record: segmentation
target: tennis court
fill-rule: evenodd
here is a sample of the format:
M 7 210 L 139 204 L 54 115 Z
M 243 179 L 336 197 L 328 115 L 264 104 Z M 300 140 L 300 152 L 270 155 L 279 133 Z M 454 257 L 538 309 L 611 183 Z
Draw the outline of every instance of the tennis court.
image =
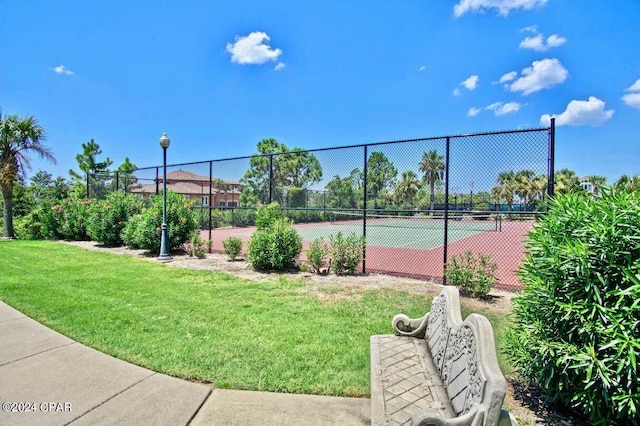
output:
M 444 241 L 444 219 L 428 217 L 379 217 L 367 216 L 366 266 L 368 272 L 374 272 L 440 281 L 443 273 Z M 521 288 L 516 272 L 524 255 L 523 240 L 533 225 L 534 221 L 504 221 L 495 215 L 482 216 L 472 215 L 457 215 L 452 213 L 448 222 L 448 249 L 449 257 L 461 254 L 467 250 L 490 255 L 493 261 L 498 263 L 496 274 L 498 278 L 497 288 L 513 290 Z M 351 234 L 362 235 L 362 215 L 348 217 L 341 213 L 324 222 L 295 224 L 294 226 L 303 240 L 303 252 L 300 257 L 301 261 L 307 260 L 304 253 L 314 239 L 321 237 L 328 241 L 330 236 L 341 232 L 346 236 Z M 212 230 L 211 237 L 214 241 L 213 250 L 217 252 L 223 252 L 222 241 L 230 236 L 241 237 L 245 246 L 256 227 L 246 228 L 220 228 Z M 202 237 L 206 239 L 209 231 L 202 231 Z
M 367 245 L 401 248 L 432 249 L 443 245 L 445 221 L 443 217 L 416 216 L 366 215 L 366 239 Z M 355 233 L 358 237 L 363 235 L 363 218 L 362 214 L 332 212 L 331 219 L 325 222 L 294 225 L 303 240 L 311 241 L 320 237 L 327 241 L 331 235 L 335 235 L 340 232 L 345 236 Z M 499 232 L 501 228 L 500 216 L 486 216 L 456 215 L 452 214 L 448 220 L 448 239 L 450 243 L 484 232 Z

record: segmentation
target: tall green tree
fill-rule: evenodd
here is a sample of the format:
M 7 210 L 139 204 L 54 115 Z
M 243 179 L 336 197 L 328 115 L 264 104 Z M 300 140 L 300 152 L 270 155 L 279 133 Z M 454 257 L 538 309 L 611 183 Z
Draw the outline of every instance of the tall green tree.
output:
M 391 190 L 395 184 L 395 179 L 398 172 L 393 164 L 384 153 L 377 151 L 373 151 L 367 160 L 367 193 L 368 199 L 376 200 L 381 192 Z
M 133 172 L 138 168 L 135 164 L 131 162 L 129 158 L 126 156 L 124 162 L 117 168 L 118 174 L 118 181 L 117 185 L 119 189 L 123 190 L 126 192 L 129 187 L 138 182 Z
M 75 184 L 75 191 L 77 196 L 81 197 L 85 196 L 87 190 L 86 185 L 88 175 L 92 195 L 98 198 L 102 198 L 106 194 L 105 185 L 105 178 L 109 168 L 113 162 L 107 157 L 102 161 L 98 161 L 98 156 L 102 155 L 102 150 L 99 145 L 92 139 L 88 142 L 82 144 L 82 152 L 76 155 L 76 160 L 80 169 L 84 174 L 79 173 L 71 169 L 68 171 Z
M 14 186 L 19 179 L 24 176 L 25 168 L 30 168 L 30 154 L 34 153 L 40 157 L 55 163 L 55 159 L 50 149 L 42 143 L 46 138 L 44 129 L 33 116 L 25 117 L 17 115 L 11 115 L 3 117 L 0 112 L 0 187 L 2 191 L 4 224 L 3 229 L 3 237 L 14 238 L 13 219 L 13 200 Z
M 355 183 L 351 175 L 341 178 L 337 174 L 326 184 L 327 196 L 327 205 L 332 208 L 357 208 Z
M 435 150 L 431 150 L 424 153 L 419 165 L 419 169 L 424 173 L 423 180 L 429 184 L 430 190 L 430 210 L 433 212 L 435 200 L 435 187 L 438 182 L 444 179 L 445 164 L 444 157 Z
M 277 198 L 276 189 L 293 188 L 305 189 L 322 179 L 322 169 L 318 160 L 313 154 L 303 151 L 299 148 L 290 149 L 285 145 L 272 138 L 262 140 L 257 144 L 258 153 L 251 158 L 249 168 L 240 181 L 253 191 L 261 202 L 267 203 L 269 199 L 269 189 L 271 184 L 275 195 L 274 202 Z M 270 177 L 271 162 L 273 169 L 273 173 Z
M 36 203 L 39 204 L 47 200 L 62 200 L 68 197 L 69 193 L 69 186 L 66 180 L 59 176 L 54 179 L 52 174 L 42 170 L 38 170 L 34 175 L 30 177 L 30 183 L 29 187 L 34 196 Z
M 397 203 L 413 205 L 416 195 L 420 189 L 420 182 L 415 172 L 411 171 L 406 171 L 402 173 L 402 178 L 397 184 L 394 192 L 394 196 Z

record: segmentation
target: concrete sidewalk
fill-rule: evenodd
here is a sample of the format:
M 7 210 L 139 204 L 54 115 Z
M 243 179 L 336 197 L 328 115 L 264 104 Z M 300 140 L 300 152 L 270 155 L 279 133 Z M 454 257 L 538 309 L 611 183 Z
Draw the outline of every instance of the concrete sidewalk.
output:
M 366 421 L 362 414 L 368 409 L 369 399 L 363 399 L 222 390 L 160 374 L 122 361 L 82 345 L 40 324 L 0 301 L 0 383 L 0 425 L 94 425 L 98 424 L 157 425 L 235 425 L 239 424 L 282 425 L 294 424 L 317 425 L 364 425 Z

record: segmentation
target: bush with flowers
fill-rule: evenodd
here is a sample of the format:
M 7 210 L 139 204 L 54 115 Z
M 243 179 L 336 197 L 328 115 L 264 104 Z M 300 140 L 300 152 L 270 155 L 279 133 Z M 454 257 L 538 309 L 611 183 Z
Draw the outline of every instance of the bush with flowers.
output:
M 153 199 L 152 205 L 138 214 L 133 215 L 127 223 L 122 233 L 124 243 L 131 248 L 138 248 L 147 250 L 151 252 L 158 252 L 160 248 L 161 229 L 163 216 L 163 196 L 158 196 Z M 186 197 L 169 190 L 167 194 L 167 223 L 169 231 L 169 249 L 173 249 L 190 240 L 193 234 L 197 230 L 198 226 L 195 213 Z
M 90 214 L 92 204 L 92 200 L 65 199 L 49 208 L 47 210 L 42 218 L 42 233 L 45 238 L 55 239 L 76 240 L 81 241 L 90 239 L 87 230 L 87 220 Z
M 131 217 L 141 212 L 143 207 L 143 202 L 135 194 L 123 194 L 119 192 L 113 192 L 104 199 L 93 204 L 87 219 L 87 231 L 92 240 L 111 247 L 123 245 L 122 232 Z

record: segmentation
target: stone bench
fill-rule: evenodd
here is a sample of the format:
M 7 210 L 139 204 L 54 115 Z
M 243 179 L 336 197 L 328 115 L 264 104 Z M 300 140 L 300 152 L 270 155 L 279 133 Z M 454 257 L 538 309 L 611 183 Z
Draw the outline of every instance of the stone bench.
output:
M 506 381 L 498 365 L 492 326 L 484 316 L 472 313 L 464 322 L 461 318 L 459 293 L 456 287 L 444 287 L 441 293 L 433 300 L 430 312 L 420 319 L 411 319 L 402 314 L 394 316 L 392 323 L 396 335 L 379 335 L 371 337 L 371 425 L 516 425 L 515 419 L 505 411 L 501 409 L 506 391 Z

